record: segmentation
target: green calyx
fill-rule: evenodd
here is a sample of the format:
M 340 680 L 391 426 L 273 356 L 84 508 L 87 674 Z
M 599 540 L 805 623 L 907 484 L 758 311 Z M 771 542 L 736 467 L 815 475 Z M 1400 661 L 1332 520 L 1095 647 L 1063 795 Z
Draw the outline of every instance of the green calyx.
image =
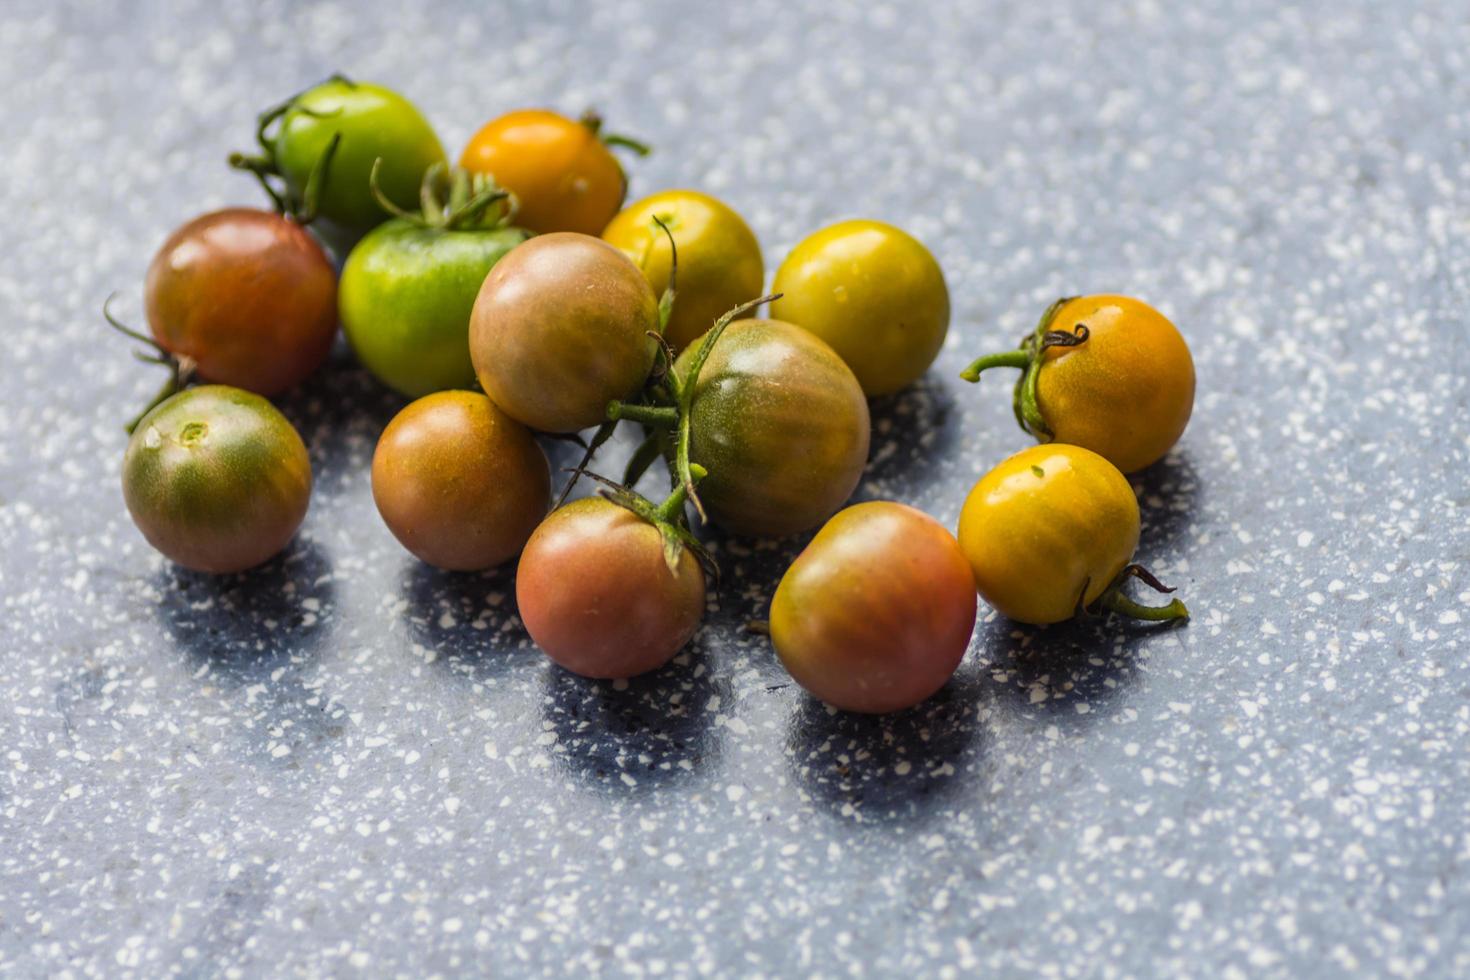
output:
M 1077 297 L 1062 297 L 1053 302 L 1043 313 L 1036 328 L 1025 336 L 1017 349 L 984 356 L 973 361 L 959 376 L 966 381 L 977 384 L 983 371 L 1000 367 L 1021 369 L 1022 373 L 1013 390 L 1013 409 L 1019 426 L 1042 443 L 1053 441 L 1054 433 L 1042 414 L 1037 393 L 1040 372 L 1045 362 L 1044 352 L 1051 347 L 1074 347 L 1085 343 L 1089 337 L 1088 326 L 1078 323 L 1072 332 L 1050 329 L 1060 308 Z
M 1086 583 L 1078 600 L 1078 615 L 1084 617 L 1112 613 L 1147 622 L 1170 622 L 1187 620 L 1190 612 L 1180 598 L 1172 598 L 1165 606 L 1148 606 L 1138 602 L 1127 595 L 1124 588 L 1129 579 L 1136 578 L 1155 591 L 1162 593 L 1173 593 L 1175 589 L 1164 585 L 1142 565 L 1130 563 L 1091 605 L 1083 605 L 1087 589 Z
M 649 144 L 625 135 L 602 132 L 603 120 L 600 114 L 594 109 L 587 109 L 578 121 L 606 146 L 626 149 L 641 157 L 646 157 L 653 151 Z
M 710 579 L 718 580 L 719 570 L 712 556 L 690 531 L 684 509 L 688 498 L 684 486 L 676 485 L 662 502 L 655 504 L 626 485 L 616 483 L 587 470 L 584 475 L 602 485 L 599 494 L 615 504 L 628 510 L 656 528 L 661 534 L 664 561 L 672 574 L 677 575 L 684 548 L 692 552 Z M 696 464 L 692 469 L 692 476 L 696 482 L 708 474 Z
M 672 350 L 665 344 L 661 346 L 662 370 L 656 369 L 640 403 L 613 402 L 608 407 L 609 420 L 630 418 L 649 426 L 653 430 L 630 461 L 628 475 L 635 479 L 656 459 L 662 456 L 669 464 L 671 481 L 676 488 L 682 488 L 703 522 L 708 519 L 697 493 L 695 471 L 701 468 L 690 460 L 691 426 L 694 398 L 700 374 L 712 350 L 730 323 L 744 314 L 766 303 L 779 299 L 781 294 L 770 294 L 741 304 L 721 316 L 705 335 L 682 376 L 675 366 Z
M 318 205 L 324 190 L 329 165 L 340 143 L 341 133 L 335 134 L 313 167 L 306 183 L 299 193 L 295 192 L 286 180 L 277 158 L 277 135 L 272 133 L 272 128 L 281 118 L 294 109 L 316 118 L 325 118 L 329 115 L 298 105 L 301 98 L 311 90 L 329 82 L 338 82 L 353 88 L 354 82 L 340 74 L 334 74 L 325 81 L 295 94 L 285 101 L 269 108 L 257 116 L 256 140 L 259 150 L 253 153 L 234 152 L 227 157 L 229 166 L 253 175 L 272 202 L 276 212 L 303 226 L 310 224 L 318 215 Z
M 192 382 L 197 371 L 197 365 L 192 358 L 175 354 L 167 350 L 153 338 L 123 323 L 112 314 L 109 306 L 116 297 L 115 293 L 108 297 L 103 306 L 103 315 L 107 323 L 125 336 L 145 345 L 150 350 L 146 352 L 134 350 L 134 356 L 145 363 L 161 365 L 169 369 L 169 375 L 159 390 L 142 411 L 126 424 L 125 431 L 131 435 L 145 416 L 160 404 L 185 388 Z
M 475 231 L 494 230 L 511 224 L 517 209 L 513 196 L 497 185 L 489 175 L 470 173 L 460 168 L 437 162 L 425 172 L 420 191 L 420 211 L 408 211 L 399 207 L 382 192 L 378 179 L 384 161 L 380 156 L 374 162 L 369 179 L 369 189 L 379 206 L 395 217 L 424 228 L 452 231 Z M 494 206 L 506 202 L 502 208 Z

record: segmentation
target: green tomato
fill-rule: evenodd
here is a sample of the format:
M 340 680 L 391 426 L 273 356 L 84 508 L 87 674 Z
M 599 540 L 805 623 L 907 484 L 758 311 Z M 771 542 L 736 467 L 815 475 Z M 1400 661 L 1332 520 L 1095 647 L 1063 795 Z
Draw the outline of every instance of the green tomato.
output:
M 872 220 L 845 221 L 814 233 L 796 246 L 776 272 L 773 291 L 784 295 L 771 305 L 771 315 L 809 330 L 830 344 L 850 367 L 869 397 L 894 393 L 921 377 L 943 346 L 950 319 L 950 304 L 946 283 L 938 263 L 924 245 L 898 228 Z
M 262 396 L 224 385 L 205 385 L 175 394 L 144 416 L 135 429 L 124 456 L 122 480 L 125 502 L 133 520 L 150 544 L 176 563 L 198 571 L 221 573 L 241 571 L 264 562 L 283 549 L 297 531 L 307 511 L 312 478 L 307 450 L 292 424 Z
M 736 534 L 778 538 L 814 528 L 841 507 L 856 488 L 867 460 L 871 420 L 863 393 L 852 372 L 829 346 L 809 332 L 782 321 L 757 319 L 732 321 L 714 345 L 697 378 L 690 417 L 690 458 L 708 471 L 697 491 L 712 520 Z M 676 370 L 686 377 L 700 344 L 696 340 L 676 359 Z
M 317 203 L 318 214 L 329 225 L 327 237 L 337 244 L 348 244 L 388 217 L 370 192 L 369 179 L 375 160 L 383 158 L 377 184 L 387 198 L 405 210 L 416 205 L 424 172 L 435 163 L 446 163 L 445 151 L 429 123 L 411 102 L 392 90 L 374 84 L 333 78 L 299 95 L 281 117 L 279 130 L 273 139 L 274 162 L 294 194 L 303 195 L 308 179 L 336 134 L 342 137 L 329 164 Z
M 345 332 L 360 361 L 379 379 L 404 395 L 415 398 L 439 390 L 471 387 L 476 380 L 468 340 L 470 318 L 479 290 L 491 268 L 513 248 L 527 239 L 530 233 L 518 228 L 452 230 L 429 227 L 402 218 L 389 220 L 366 235 L 351 252 L 343 268 L 339 286 L 339 311 Z

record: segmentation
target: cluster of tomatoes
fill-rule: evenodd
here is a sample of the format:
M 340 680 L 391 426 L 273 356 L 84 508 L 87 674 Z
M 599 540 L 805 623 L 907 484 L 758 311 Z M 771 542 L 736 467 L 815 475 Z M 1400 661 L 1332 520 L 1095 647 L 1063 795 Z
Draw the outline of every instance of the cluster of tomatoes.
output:
M 125 501 L 140 531 L 164 555 L 191 569 L 224 574 L 258 565 L 283 549 L 304 520 L 313 479 L 301 436 L 267 399 L 304 380 L 326 358 L 339 322 L 360 362 L 383 383 L 413 399 L 384 429 L 371 462 L 373 499 L 389 530 L 419 559 L 449 570 L 487 569 L 518 558 L 515 596 L 529 635 L 559 665 L 588 677 L 623 678 L 661 667 L 691 639 L 701 621 L 714 564 L 692 529 L 709 521 L 737 535 L 780 537 L 821 528 L 783 576 L 770 607 L 769 634 L 783 665 L 803 687 L 839 708 L 869 712 L 895 711 L 926 699 L 949 679 L 970 643 L 980 594 L 1004 616 L 1038 625 L 1103 611 L 1162 621 L 1187 616 L 1182 603 L 1144 607 L 1123 592 L 1130 579 L 1164 588 L 1133 561 L 1141 520 L 1126 473 L 1156 462 L 1182 434 L 1192 409 L 1195 376 L 1188 348 L 1172 323 L 1146 304 L 1120 296 L 1077 297 L 1055 303 L 1017 349 L 976 360 L 965 379 L 997 366 L 1021 369 L 1013 398 L 1018 423 L 1042 443 L 1007 459 L 977 482 L 964 504 L 957 537 L 924 513 L 894 501 L 846 507 L 868 459 L 870 397 L 899 391 L 925 373 L 942 346 L 951 316 L 947 286 L 935 257 L 908 233 L 875 221 L 847 221 L 815 233 L 790 252 L 765 297 L 763 256 L 751 228 L 727 205 L 695 190 L 662 192 L 623 208 L 627 180 L 613 149 L 647 152 L 637 141 L 605 133 L 598 118 L 514 111 L 483 126 L 451 168 L 430 125 L 395 91 L 335 76 L 260 115 L 255 152 L 231 157 L 270 195 L 273 211 L 233 208 L 194 218 L 171 235 L 148 267 L 145 304 L 151 336 L 108 321 L 152 348 L 145 358 L 170 368 L 166 388 L 134 426 L 122 469 Z M 586 454 L 554 506 L 551 472 L 535 434 L 582 440 Z M 642 441 L 618 482 L 592 472 L 596 451 L 620 424 L 638 429 Z M 631 489 L 651 466 L 668 470 L 668 496 L 653 502 Z M 599 482 L 600 494 L 562 504 L 579 476 Z

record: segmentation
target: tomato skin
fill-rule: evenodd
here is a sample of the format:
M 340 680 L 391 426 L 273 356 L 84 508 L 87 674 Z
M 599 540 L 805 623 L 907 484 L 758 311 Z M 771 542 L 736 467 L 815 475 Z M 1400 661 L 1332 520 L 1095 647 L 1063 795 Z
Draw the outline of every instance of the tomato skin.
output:
M 690 459 L 710 471 L 697 490 L 712 520 L 737 534 L 778 537 L 811 529 L 832 514 L 852 495 L 866 463 L 870 437 L 868 406 L 856 378 L 832 349 L 810 332 L 777 320 L 754 319 L 732 322 L 715 344 L 698 378 L 691 413 Z M 690 346 L 676 361 L 677 370 L 686 373 L 698 344 Z
M 1088 340 L 1074 347 L 1048 347 L 1037 380 L 1037 399 L 1042 414 L 1056 441 L 1081 446 L 1103 455 L 1126 474 L 1139 470 L 1162 458 L 1181 436 L 1192 414 L 1196 378 L 1190 349 L 1175 326 L 1161 313 L 1139 300 L 1115 294 L 1080 297 L 1062 306 L 1051 323 L 1052 330 L 1074 333 L 1078 323 L 1088 326 Z
M 201 378 L 270 396 L 286 391 L 310 375 L 327 358 L 336 330 L 336 275 L 322 248 L 298 225 L 274 213 L 254 209 L 231 208 L 198 216 L 172 233 L 150 262 L 145 285 L 145 309 L 153 336 L 167 351 L 194 359 Z
M 620 208 L 626 192 L 626 178 L 619 163 L 591 126 L 549 110 L 531 109 L 511 112 L 490 121 L 473 136 L 461 155 L 460 166 L 471 172 L 491 175 L 498 185 L 514 194 L 519 205 L 515 223 L 539 233 L 572 232 L 598 236 Z
M 784 294 L 770 306 L 772 316 L 808 329 L 831 345 L 853 370 L 868 397 L 894 393 L 921 377 L 937 356 L 947 334 L 951 311 L 947 287 L 939 264 L 923 244 L 897 227 L 868 219 L 840 222 L 813 234 L 797 245 L 777 270 L 772 291 Z
M 764 280 L 764 264 L 757 239 L 740 215 L 717 199 L 693 190 L 668 190 L 646 197 L 624 208 L 605 228 L 602 238 L 627 253 L 648 278 L 656 294 L 662 295 L 668 284 L 672 253 L 666 236 L 653 219 L 658 217 L 668 225 L 678 249 L 677 292 L 672 314 L 663 334 L 677 352 L 705 333 L 720 316 L 740 304 L 760 296 Z
M 130 440 L 122 465 L 122 486 L 127 507 L 136 525 L 153 547 L 178 564 L 197 571 L 213 573 L 239 572 L 262 563 L 280 552 L 296 533 L 307 511 L 312 480 L 308 453 L 299 435 L 289 421 L 265 399 L 250 392 L 222 385 L 205 385 L 177 393 L 150 411 L 139 423 Z
M 1140 518 L 1137 500 L 1126 478 L 1106 458 L 1081 447 L 1055 443 L 1027 448 L 1003 461 L 975 483 L 964 503 L 958 525 L 958 541 L 970 563 L 979 594 L 1001 614 L 1020 622 L 1041 625 L 1072 619 L 1087 586 L 1082 605 L 1090 605 L 1114 582 L 1133 556 L 1139 540 Z
M 373 496 L 382 518 L 401 544 L 421 560 L 441 568 L 466 571 L 492 568 L 516 556 L 544 517 L 551 499 L 548 461 L 528 430 L 507 416 L 482 394 L 466 391 L 442 391 L 422 397 L 400 411 L 381 434 L 372 462 Z
M 481 285 L 494 264 L 530 236 L 522 229 L 456 230 L 429 228 L 395 217 L 369 232 L 353 249 L 343 267 L 339 292 L 339 311 L 344 330 L 360 361 L 379 379 L 405 396 L 417 397 L 439 390 L 470 387 L 476 379 L 468 342 L 470 316 Z
M 532 238 L 497 263 L 486 278 L 472 309 L 469 346 L 477 375 L 487 395 L 513 418 L 539 431 L 570 433 L 604 422 L 608 404 L 638 391 L 654 364 L 655 342 L 647 333 L 658 329 L 658 301 L 645 277 L 625 255 L 600 239 L 573 233 L 555 233 Z
M 877 501 L 849 506 L 830 519 L 786 571 L 771 602 L 770 625 L 772 641 L 785 668 L 800 685 L 815 696 L 845 711 L 884 713 L 910 708 L 934 694 L 949 680 L 966 652 L 976 619 L 977 598 L 969 563 L 953 536 L 931 516 L 895 502 Z
M 696 631 L 705 609 L 705 577 L 691 550 L 683 549 L 676 576 L 664 561 L 660 531 L 631 512 L 599 496 L 573 501 L 550 514 L 528 541 L 517 569 L 516 589 L 519 612 L 532 638 L 555 663 L 582 676 L 607 679 L 631 677 L 661 667 L 688 643 Z
M 342 136 L 328 167 L 317 211 L 328 227 L 326 236 L 336 245 L 346 245 L 389 217 L 370 193 L 370 176 L 375 160 L 383 158 L 377 182 L 386 197 L 403 209 L 416 207 L 423 175 L 433 164 L 446 162 L 444 149 L 429 123 L 412 103 L 395 91 L 372 83 L 331 79 L 301 94 L 283 116 L 274 143 L 275 160 L 292 191 L 299 197 L 335 134 Z

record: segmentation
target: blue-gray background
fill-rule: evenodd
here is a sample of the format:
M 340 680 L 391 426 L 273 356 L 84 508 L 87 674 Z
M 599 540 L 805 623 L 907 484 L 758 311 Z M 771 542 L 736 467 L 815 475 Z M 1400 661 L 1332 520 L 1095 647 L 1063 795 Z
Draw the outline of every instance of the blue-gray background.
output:
M 1088 975 L 1465 975 L 1470 969 L 1470 559 L 1466 307 L 1470 292 L 1470 23 L 1462 0 L 1320 2 L 725 3 L 80 4 L 3 1 L 0 34 L 3 369 L 0 404 L 0 974 L 107 974 L 923 974 L 981 970 Z M 1013 342 L 1053 295 L 1111 289 L 1147 297 L 1177 321 L 1195 350 L 1200 388 L 1192 427 L 1168 461 L 1136 479 L 1146 518 L 1141 556 L 1185 594 L 1196 616 L 1186 629 L 1024 628 L 986 617 L 952 685 L 922 709 L 882 722 L 831 715 L 787 685 L 765 642 L 735 629 L 763 607 L 795 548 L 713 539 L 728 574 L 702 633 L 675 666 L 625 687 L 589 683 L 548 667 L 514 617 L 512 575 L 442 576 L 412 562 L 375 517 L 366 467 L 378 431 L 400 404 L 354 367 L 346 353 L 282 405 L 308 438 L 319 482 L 302 536 L 282 562 L 222 582 L 177 572 L 152 553 L 126 518 L 117 484 L 123 420 L 157 382 L 102 326 L 97 308 L 113 288 L 137 320 L 145 262 L 169 229 L 199 211 L 259 197 L 222 159 L 247 141 L 256 109 L 335 69 L 398 87 L 424 107 L 453 154 L 479 123 L 514 106 L 593 106 L 659 151 L 633 167 L 633 194 L 684 184 L 720 194 L 749 218 L 773 267 L 802 234 L 844 216 L 888 218 L 929 241 L 945 266 L 956 310 L 949 344 L 925 383 L 875 407 L 874 459 L 859 496 L 906 498 L 951 523 L 973 478 L 1020 445 L 1002 382 L 972 389 L 954 377 L 969 355 Z

